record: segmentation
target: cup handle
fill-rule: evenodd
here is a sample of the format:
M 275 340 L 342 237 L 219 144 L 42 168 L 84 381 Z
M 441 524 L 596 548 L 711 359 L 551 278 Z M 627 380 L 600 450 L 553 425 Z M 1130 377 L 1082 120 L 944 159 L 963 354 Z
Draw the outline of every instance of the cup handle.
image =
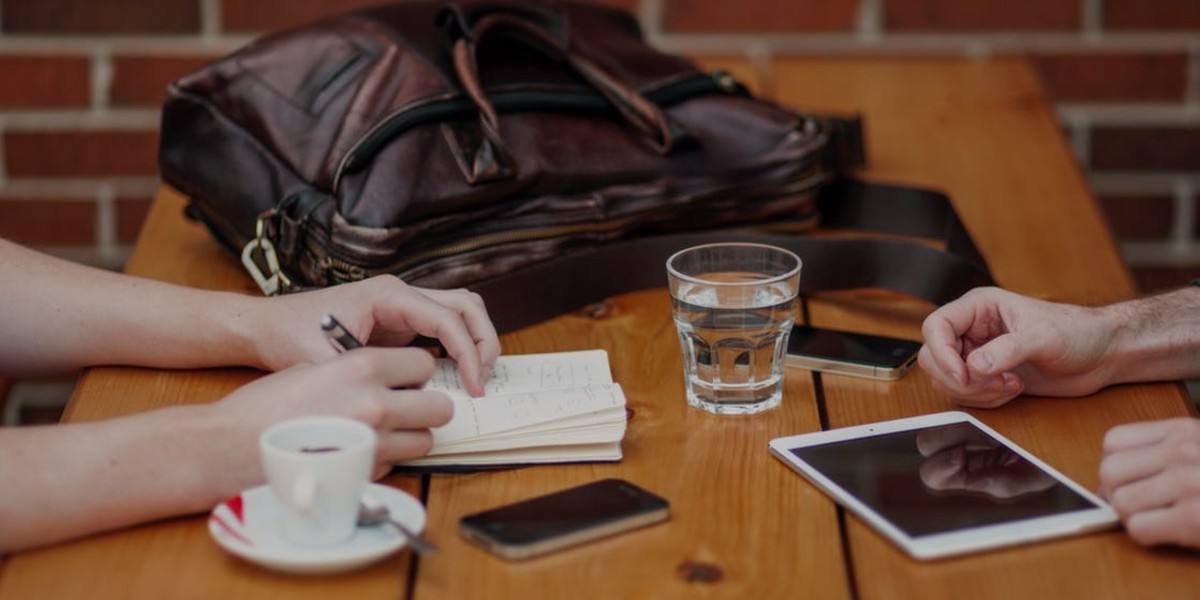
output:
M 316 490 L 316 477 L 310 473 L 304 473 L 293 482 L 292 499 L 294 504 L 301 513 L 307 514 L 312 512 L 315 500 Z

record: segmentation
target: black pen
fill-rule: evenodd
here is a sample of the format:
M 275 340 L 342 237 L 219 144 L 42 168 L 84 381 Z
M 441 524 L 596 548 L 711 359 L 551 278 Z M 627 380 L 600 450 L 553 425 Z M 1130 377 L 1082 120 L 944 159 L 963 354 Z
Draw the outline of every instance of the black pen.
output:
M 363 344 L 358 340 L 335 318 L 328 314 L 321 318 L 320 326 L 325 335 L 339 352 L 344 352 L 363 347 Z

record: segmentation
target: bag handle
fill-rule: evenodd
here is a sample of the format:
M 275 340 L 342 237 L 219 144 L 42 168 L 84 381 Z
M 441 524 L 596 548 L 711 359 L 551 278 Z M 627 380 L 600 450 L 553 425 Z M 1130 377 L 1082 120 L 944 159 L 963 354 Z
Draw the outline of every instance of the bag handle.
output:
M 975 287 L 995 284 L 990 271 L 944 193 L 933 190 L 888 185 L 847 179 L 823 187 L 817 200 L 825 226 L 940 240 L 946 244 L 943 250 L 914 240 L 877 237 L 837 239 L 809 235 L 774 233 L 742 227 L 649 236 L 618 241 L 575 251 L 467 286 L 484 298 L 496 330 L 502 333 L 525 327 L 625 292 L 666 286 L 665 260 L 676 251 L 699 244 L 722 242 L 756 242 L 784 247 L 800 255 L 804 263 L 800 284 L 800 293 L 867 288 L 887 289 L 937 304 L 948 302 Z
M 482 39 L 496 32 L 515 34 L 512 39 L 518 40 L 556 60 L 563 60 L 577 74 L 596 90 L 657 153 L 667 154 L 686 133 L 679 125 L 670 120 L 660 108 L 637 91 L 587 58 L 562 36 L 554 33 L 543 21 L 521 11 L 493 10 L 469 18 L 459 8 L 447 8 L 437 20 L 449 33 L 452 39 L 452 58 L 457 77 L 467 95 L 478 110 L 485 144 L 491 146 L 476 152 L 477 164 L 481 159 L 503 161 L 506 165 L 486 165 L 476 168 L 476 172 L 513 173 L 516 166 L 501 136 L 497 111 L 483 90 L 477 60 Z

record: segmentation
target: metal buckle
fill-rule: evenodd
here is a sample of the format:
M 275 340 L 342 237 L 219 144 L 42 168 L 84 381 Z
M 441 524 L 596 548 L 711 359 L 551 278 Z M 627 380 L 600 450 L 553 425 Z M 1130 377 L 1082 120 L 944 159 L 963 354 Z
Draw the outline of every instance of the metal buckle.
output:
M 260 214 L 256 221 L 256 237 L 248 242 L 242 250 L 241 262 L 265 296 L 273 296 L 291 289 L 292 283 L 282 272 L 274 245 L 265 235 L 265 221 L 275 215 L 275 210 L 269 210 Z M 261 255 L 262 263 L 269 275 L 264 272 L 262 267 L 255 257 L 256 251 Z

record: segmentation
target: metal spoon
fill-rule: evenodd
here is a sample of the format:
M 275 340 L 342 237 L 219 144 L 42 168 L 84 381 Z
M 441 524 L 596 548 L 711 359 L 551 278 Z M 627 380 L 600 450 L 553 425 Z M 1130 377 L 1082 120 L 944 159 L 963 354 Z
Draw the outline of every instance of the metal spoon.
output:
M 388 508 L 384 503 L 370 495 L 363 495 L 360 499 L 357 521 L 360 526 L 371 526 L 386 522 L 396 528 L 407 540 L 412 548 L 420 554 L 431 554 L 437 552 L 437 547 L 392 517 Z

